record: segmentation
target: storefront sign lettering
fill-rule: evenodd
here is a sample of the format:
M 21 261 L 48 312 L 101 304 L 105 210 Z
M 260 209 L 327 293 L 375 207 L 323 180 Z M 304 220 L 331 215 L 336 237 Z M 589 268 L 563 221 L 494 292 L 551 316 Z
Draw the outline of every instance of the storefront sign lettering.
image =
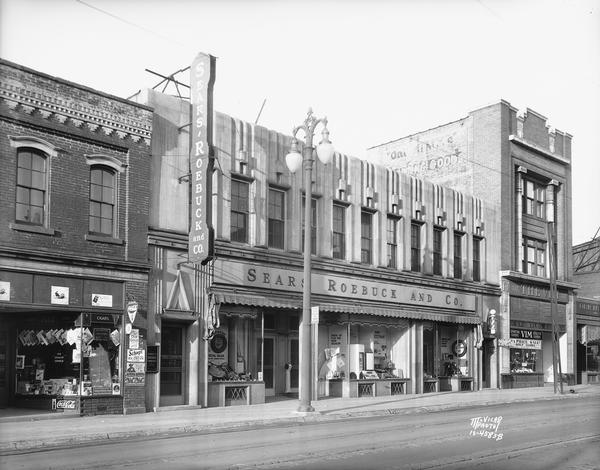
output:
M 472 311 L 476 310 L 476 300 L 474 295 L 458 293 L 449 293 L 445 291 L 423 288 L 417 288 L 382 282 L 345 278 L 340 276 L 312 273 L 312 293 L 330 296 L 338 296 L 362 300 L 373 300 L 398 304 L 424 305 L 433 307 Z M 217 260 L 215 264 L 215 281 L 228 284 L 301 292 L 303 285 L 303 273 L 244 263 L 233 263 Z
M 190 141 L 190 161 L 192 165 L 191 179 L 192 197 L 191 203 L 192 209 L 192 217 L 189 235 L 189 261 L 196 263 L 205 263 L 211 259 L 213 249 L 211 223 L 211 194 L 212 162 L 210 153 L 212 140 L 212 95 L 214 79 L 214 57 L 201 53 L 195 57 L 191 67 L 191 94 L 192 108 Z
M 510 337 L 513 338 L 525 339 L 529 339 L 542 340 L 542 331 L 525 330 L 521 329 L 511 328 L 510 331 Z
M 531 349 L 542 350 L 542 340 L 528 339 L 510 338 L 508 339 L 499 339 L 498 342 L 499 346 L 512 348 L 523 349 Z

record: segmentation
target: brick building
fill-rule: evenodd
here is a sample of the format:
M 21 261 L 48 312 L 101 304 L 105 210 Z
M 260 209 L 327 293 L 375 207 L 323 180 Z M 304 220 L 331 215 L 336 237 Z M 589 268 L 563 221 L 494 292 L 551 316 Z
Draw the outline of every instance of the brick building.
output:
M 491 372 L 487 383 L 493 387 L 533 386 L 553 381 L 549 251 L 551 245 L 547 222 L 554 222 L 557 267 L 558 317 L 562 371 L 572 373 L 576 370 L 575 284 L 573 280 L 571 244 L 571 135 L 548 127 L 545 117 L 529 108 L 522 114 L 505 100 L 473 111 L 465 118 L 370 148 L 369 160 L 452 188 L 481 199 L 495 209 L 497 232 L 488 231 L 487 256 L 500 269 L 487 279 L 502 290 L 497 322 L 498 332 L 485 330 L 484 367 Z
M 136 99 L 154 108 L 152 195 L 149 235 L 151 265 L 148 345 L 160 345 L 160 373 L 147 375 L 147 409 L 181 405 L 219 406 L 262 401 L 264 396 L 298 392 L 298 328 L 302 303 L 303 194 L 300 174 L 291 174 L 284 161 L 290 147 L 290 136 L 215 112 L 213 135 L 215 161 L 212 188 L 214 260 L 204 266 L 188 263 L 190 148 L 190 102 L 146 89 Z M 490 309 L 498 309 L 498 259 L 488 257 L 499 220 L 493 209 L 480 199 L 336 152 L 332 164 L 315 163 L 311 229 L 313 241 L 313 303 L 321 309 L 313 343 L 313 376 L 315 391 L 320 396 L 351 396 L 482 387 L 485 371 L 481 369 L 478 327 Z M 377 375 L 365 374 L 376 369 Z
M 152 112 L 149 108 L 5 61 L 0 61 L 0 151 L 2 163 L 0 178 L 0 407 L 25 407 L 88 414 L 145 412 L 145 318 L 149 266 L 147 260 L 147 231 L 149 204 L 150 150 Z

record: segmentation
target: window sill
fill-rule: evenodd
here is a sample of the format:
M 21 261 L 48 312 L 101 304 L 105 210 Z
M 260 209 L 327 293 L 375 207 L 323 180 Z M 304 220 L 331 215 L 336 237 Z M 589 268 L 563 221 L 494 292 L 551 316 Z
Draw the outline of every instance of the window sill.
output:
M 85 236 L 85 240 L 89 241 L 118 245 L 122 245 L 124 244 L 124 240 L 119 238 L 114 238 L 109 236 L 105 236 L 90 234 L 86 234 Z
M 12 230 L 27 232 L 40 234 L 44 235 L 55 236 L 55 229 L 50 229 L 46 227 L 35 225 L 24 224 L 15 222 L 16 223 L 10 223 L 9 226 Z

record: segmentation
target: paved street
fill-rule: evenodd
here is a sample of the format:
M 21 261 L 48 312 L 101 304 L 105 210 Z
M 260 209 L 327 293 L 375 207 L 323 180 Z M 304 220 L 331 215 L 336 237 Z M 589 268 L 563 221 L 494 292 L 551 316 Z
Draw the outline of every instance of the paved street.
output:
M 574 400 L 555 400 L 487 406 L 424 414 L 376 416 L 314 423 L 278 425 L 241 430 L 148 439 L 139 438 L 122 442 L 116 442 L 10 455 L 0 458 L 0 467 L 5 469 L 80 468 L 141 468 L 147 469 L 228 468 L 257 468 L 368 469 L 419 468 L 538 469 L 596 469 L 600 458 L 600 402 L 596 396 Z M 478 421 L 489 427 L 475 429 L 473 418 L 487 417 L 495 419 Z M 489 431 L 489 437 L 481 436 L 485 431 Z

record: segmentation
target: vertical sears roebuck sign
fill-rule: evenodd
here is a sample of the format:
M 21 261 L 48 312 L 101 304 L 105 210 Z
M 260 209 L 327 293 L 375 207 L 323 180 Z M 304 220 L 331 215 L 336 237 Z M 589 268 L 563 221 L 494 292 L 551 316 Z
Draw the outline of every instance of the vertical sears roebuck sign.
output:
M 190 133 L 190 162 L 191 184 L 191 216 L 189 238 L 189 261 L 195 263 L 206 263 L 212 258 L 213 248 L 213 236 L 211 224 L 211 184 L 213 164 L 212 145 L 213 97 L 213 89 L 215 73 L 215 57 L 200 52 L 194 60 L 191 67 L 191 97 L 192 109 Z

